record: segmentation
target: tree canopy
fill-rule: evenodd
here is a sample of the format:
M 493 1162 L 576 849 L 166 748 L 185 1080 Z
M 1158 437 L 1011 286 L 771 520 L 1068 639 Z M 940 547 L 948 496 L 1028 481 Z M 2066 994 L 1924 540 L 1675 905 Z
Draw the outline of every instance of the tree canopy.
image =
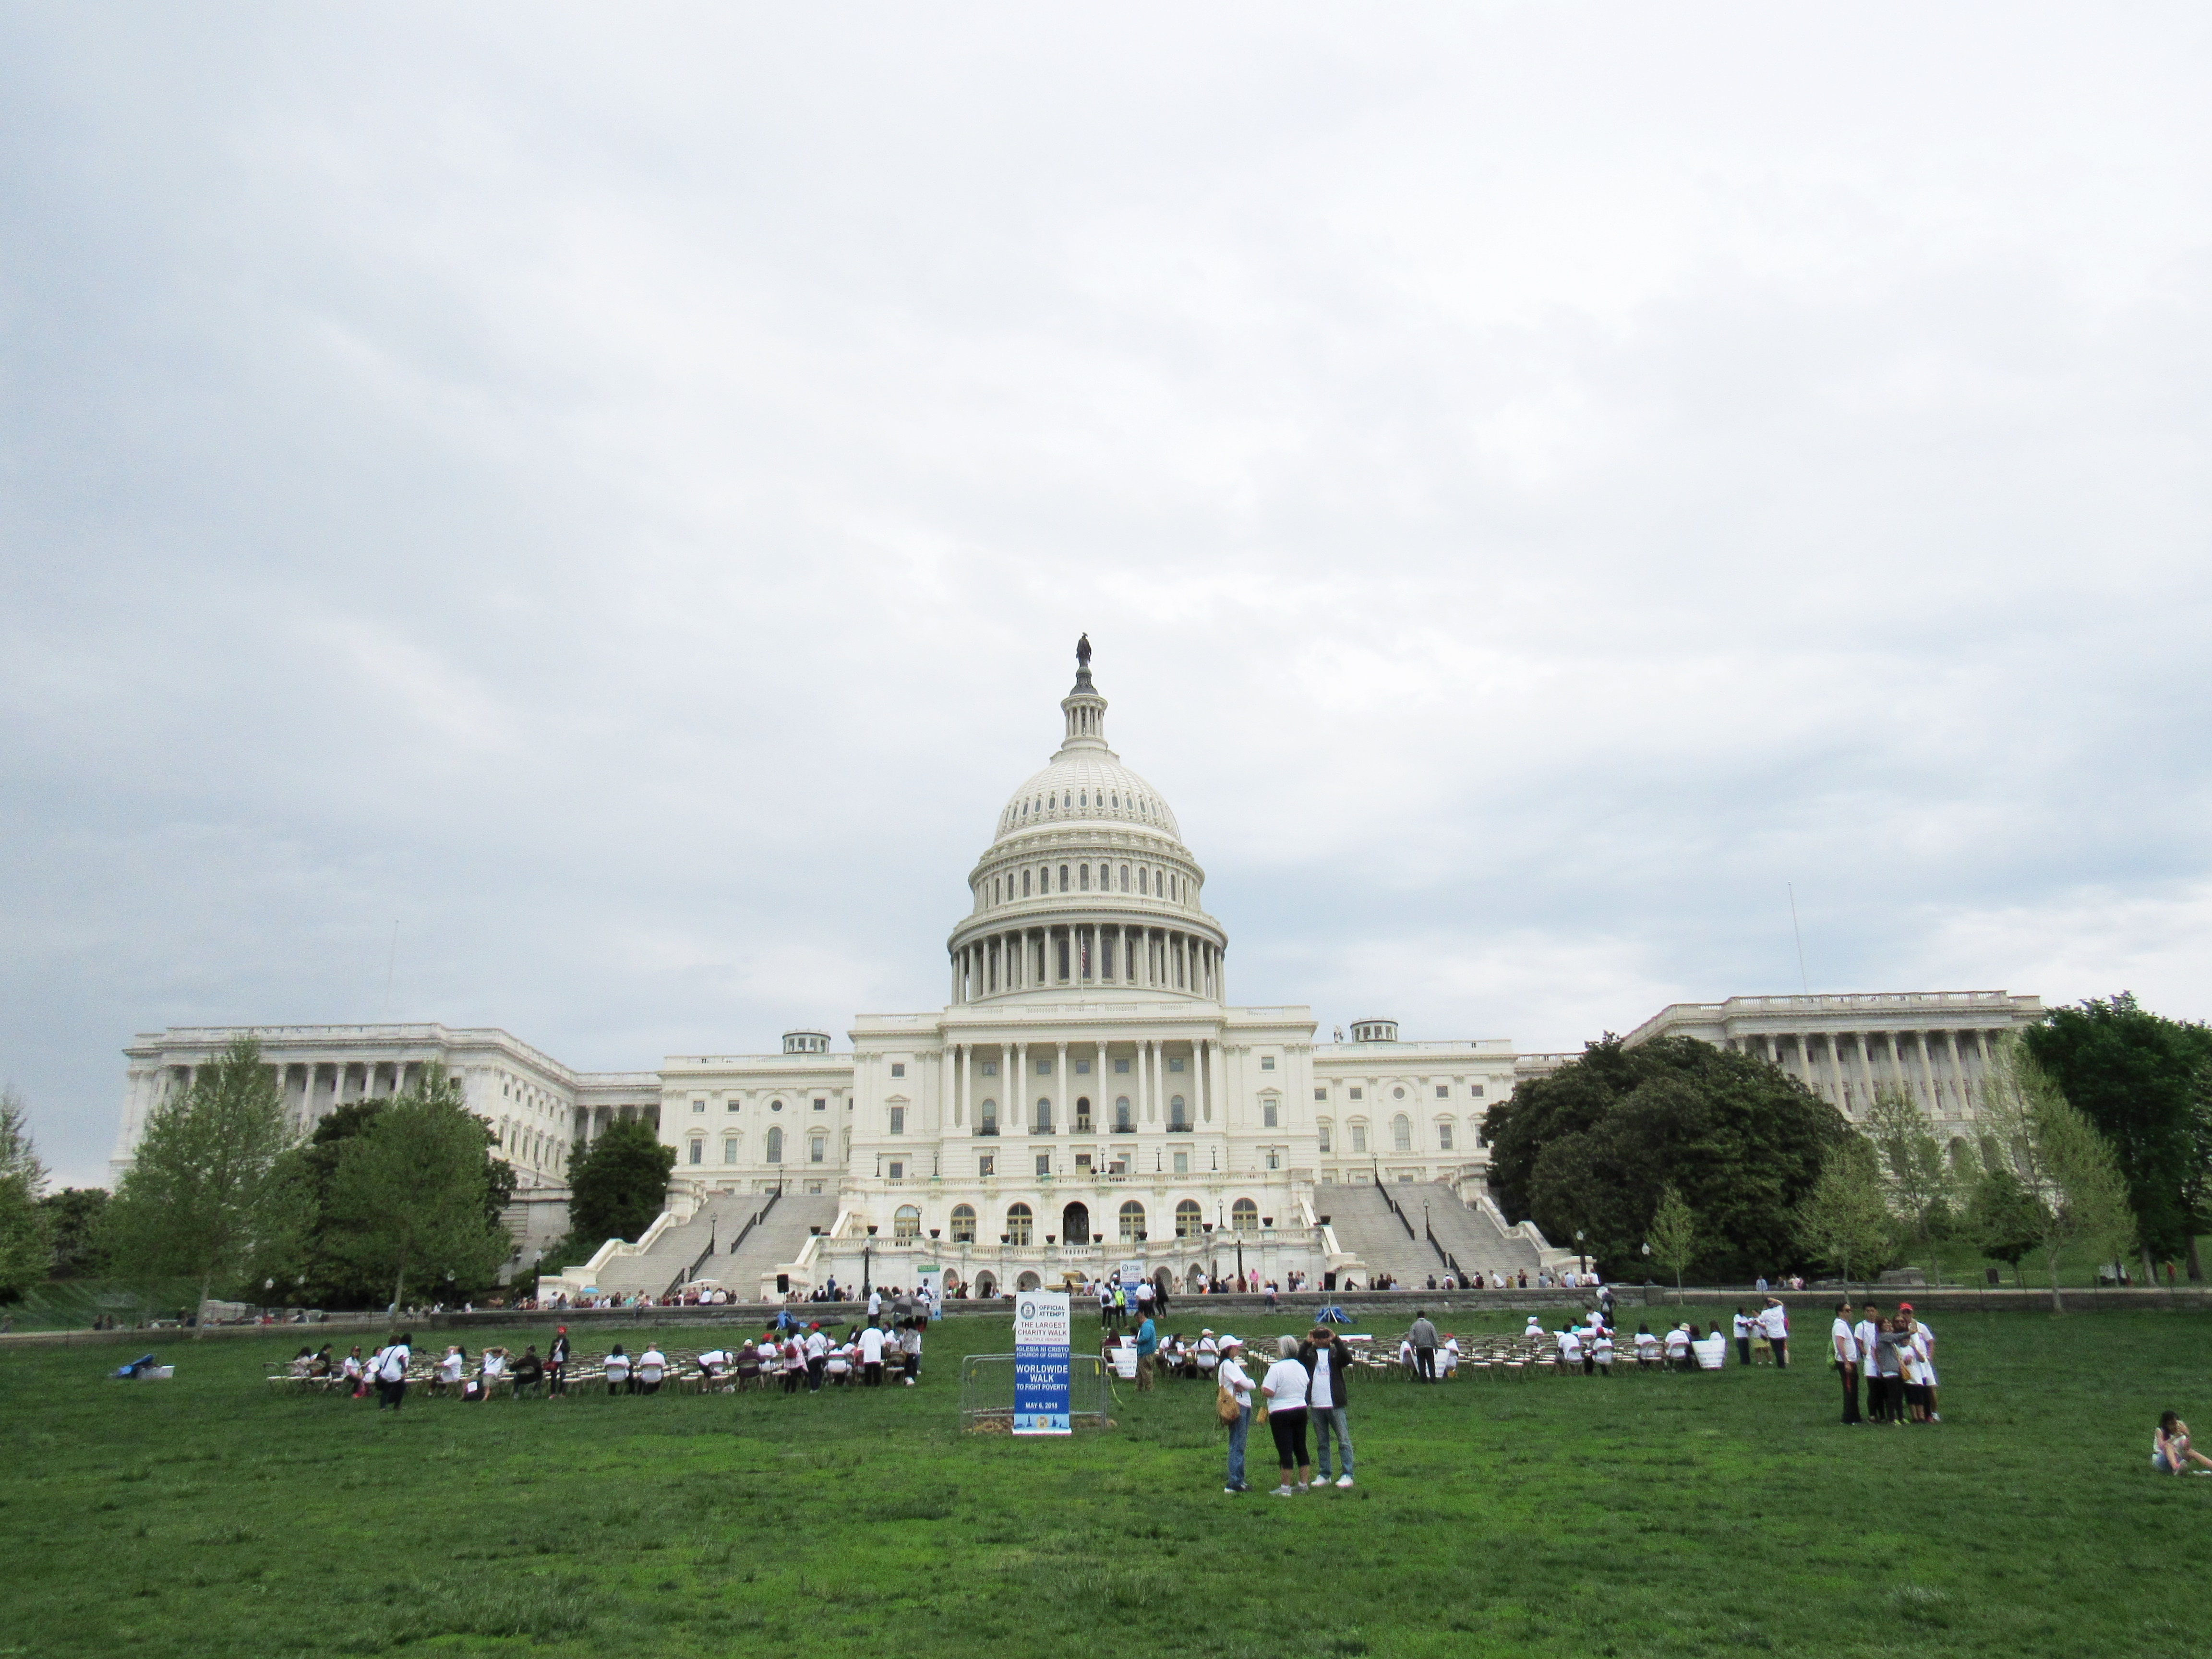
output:
M 2212 1027 L 2167 1018 L 2142 1008 L 2132 994 L 2053 1009 L 2022 1035 L 2027 1054 L 2113 1146 L 2143 1249 L 2171 1259 L 2188 1255 L 2195 1234 L 2208 1224 L 2207 1175 L 2212 1168 Z
M 653 1127 L 641 1121 L 629 1120 L 614 1122 L 588 1143 L 580 1143 L 569 1158 L 570 1234 L 556 1253 L 567 1258 L 560 1266 L 582 1262 L 611 1237 L 635 1243 L 665 1207 L 668 1182 L 675 1163 L 675 1150 L 663 1144 Z
M 48 1217 L 52 1234 L 51 1278 L 58 1279 L 96 1276 L 104 1272 L 107 1255 L 99 1239 L 110 1194 L 105 1188 L 65 1188 L 42 1198 L 40 1206 Z
M 410 1281 L 460 1294 L 489 1285 L 514 1248 L 499 1215 L 512 1190 L 513 1171 L 490 1154 L 496 1139 L 489 1124 L 467 1110 L 459 1085 L 433 1064 L 413 1091 L 390 1099 L 352 1133 L 333 1138 L 337 1150 L 318 1227 L 319 1246 L 334 1262 L 390 1286 L 389 1301 L 404 1305 Z
M 2057 1260 L 2068 1244 L 2087 1244 L 2103 1260 L 2114 1261 L 2132 1249 L 2137 1236 L 2127 1186 L 2112 1143 L 2033 1060 L 2021 1033 L 2012 1033 L 1999 1040 L 1984 1087 L 1984 1121 L 1989 1145 L 1996 1153 L 1992 1167 L 2005 1170 L 2036 1203 L 2017 1218 L 2035 1229 L 2035 1246 L 2045 1253 L 2054 1310 L 2063 1306 L 2057 1276 Z
M 30 1285 L 46 1278 L 52 1254 L 51 1219 L 40 1201 L 47 1176 L 29 1130 L 27 1103 L 11 1088 L 0 1091 L 0 1301 L 15 1299 Z
M 1835 1267 L 1848 1286 L 1854 1279 L 1871 1279 L 1888 1258 L 1897 1229 L 1875 1144 L 1863 1134 L 1852 1133 L 1832 1144 L 1813 1190 L 1796 1212 L 1798 1237 L 1813 1258 Z
M 1486 1115 L 1493 1179 L 1511 1218 L 1532 1218 L 1554 1242 L 1585 1230 L 1601 1269 L 1613 1274 L 1644 1271 L 1641 1250 L 1665 1188 L 1673 1185 L 1697 1218 L 1700 1249 L 1692 1268 L 1698 1274 L 1745 1278 L 1777 1270 L 1794 1259 L 1795 1211 L 1816 1183 L 1826 1149 L 1851 1131 L 1841 1115 L 1785 1073 L 1761 1060 L 1686 1037 L 1663 1037 L 1631 1049 L 1610 1036 L 1553 1073 L 1522 1085 Z
M 241 1037 L 198 1073 L 190 1089 L 157 1106 L 149 1115 L 132 1162 L 106 1210 L 103 1240 L 119 1270 L 191 1279 L 198 1285 L 203 1304 L 212 1285 L 239 1278 L 271 1232 L 284 1226 L 275 1171 L 290 1138 L 277 1085 L 254 1040 Z

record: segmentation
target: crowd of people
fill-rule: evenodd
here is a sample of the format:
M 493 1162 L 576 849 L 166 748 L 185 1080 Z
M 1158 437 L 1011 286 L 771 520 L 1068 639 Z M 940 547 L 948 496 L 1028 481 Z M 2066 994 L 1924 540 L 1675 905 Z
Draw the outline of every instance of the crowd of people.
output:
M 1907 1303 L 1899 1302 L 1893 1315 L 1885 1319 L 1874 1301 L 1866 1302 L 1856 1322 L 1847 1299 L 1838 1304 L 1832 1327 L 1832 1360 L 1843 1386 L 1843 1425 L 1856 1425 L 1864 1421 L 1897 1425 L 1940 1423 L 1934 1333 Z M 1860 1403 L 1862 1378 L 1864 1382 L 1865 1408 Z

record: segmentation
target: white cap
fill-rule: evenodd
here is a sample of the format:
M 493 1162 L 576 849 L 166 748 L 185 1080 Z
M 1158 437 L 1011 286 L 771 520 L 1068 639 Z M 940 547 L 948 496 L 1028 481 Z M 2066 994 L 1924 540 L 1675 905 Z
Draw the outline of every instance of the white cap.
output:
M 1232 1334 L 1223 1334 L 1218 1340 L 1218 1346 L 1224 1348 L 1233 1346 L 1242 1347 L 1245 1346 L 1241 1339 Z

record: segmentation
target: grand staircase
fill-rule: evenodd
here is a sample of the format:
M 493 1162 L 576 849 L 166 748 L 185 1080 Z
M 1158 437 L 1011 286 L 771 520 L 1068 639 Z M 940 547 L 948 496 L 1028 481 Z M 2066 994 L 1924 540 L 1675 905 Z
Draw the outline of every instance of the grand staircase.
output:
M 693 1279 L 714 1279 L 744 1301 L 754 1300 L 759 1295 L 760 1276 L 793 1260 L 814 1227 L 827 1231 L 837 1216 L 836 1196 L 752 1194 L 710 1194 L 689 1219 L 661 1228 L 640 1253 L 616 1255 L 600 1264 L 592 1279 L 600 1292 L 624 1295 L 643 1292 L 660 1297 Z
M 1353 1184 L 1316 1189 L 1316 1208 L 1328 1215 L 1340 1248 L 1359 1255 L 1363 1268 L 1352 1271 L 1362 1285 L 1385 1273 L 1405 1285 L 1425 1285 L 1430 1276 L 1450 1273 L 1447 1253 L 1464 1274 L 1482 1273 L 1486 1279 L 1524 1271 L 1533 1278 L 1543 1262 L 1540 1247 L 1526 1237 L 1504 1230 L 1490 1211 L 1468 1205 L 1443 1183 L 1403 1183 L 1388 1187 Z

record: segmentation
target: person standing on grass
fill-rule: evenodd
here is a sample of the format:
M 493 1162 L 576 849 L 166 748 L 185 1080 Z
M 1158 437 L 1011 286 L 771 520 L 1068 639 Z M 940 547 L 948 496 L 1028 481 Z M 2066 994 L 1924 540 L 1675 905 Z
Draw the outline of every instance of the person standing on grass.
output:
M 1232 1495 L 1248 1492 L 1245 1468 L 1246 1448 L 1253 1409 L 1254 1385 L 1243 1367 L 1243 1344 L 1231 1334 L 1219 1340 L 1220 1362 L 1217 1373 L 1219 1386 L 1229 1390 L 1239 1412 L 1235 1420 L 1228 1424 L 1228 1446 L 1225 1492 Z
M 1158 1343 L 1157 1329 L 1148 1313 L 1143 1315 L 1136 1332 L 1137 1367 L 1136 1387 L 1139 1391 L 1149 1391 L 1153 1388 Z M 1141 1293 L 1139 1305 L 1142 1308 Z
M 902 1379 L 905 1386 L 912 1387 L 917 1384 L 921 1360 L 923 1320 L 911 1318 L 899 1335 L 898 1342 L 902 1362 Z
M 1735 1310 L 1732 1322 L 1732 1332 L 1741 1365 L 1749 1366 L 1752 1363 L 1753 1319 L 1740 1304 Z
M 1285 1336 L 1278 1343 L 1279 1358 L 1269 1369 L 1260 1388 L 1267 1402 L 1270 1425 L 1280 1470 L 1280 1482 L 1272 1495 L 1287 1497 L 1310 1490 L 1310 1462 L 1307 1448 L 1307 1393 L 1310 1381 L 1307 1371 L 1298 1361 L 1298 1342 L 1295 1337 Z
M 829 1342 L 817 1322 L 810 1325 L 805 1346 L 809 1392 L 819 1394 L 823 1386 Z
M 1859 1369 L 1865 1385 L 1864 1419 L 1869 1421 L 1881 1421 L 1881 1389 L 1877 1350 L 1880 1323 L 1876 1305 L 1871 1300 L 1864 1304 L 1859 1322 L 1853 1327 L 1852 1334 L 1859 1360 Z
M 863 1330 L 860 1336 L 860 1355 L 863 1385 L 868 1388 L 881 1387 L 884 1373 L 884 1333 L 872 1321 Z
M 1759 1317 L 1760 1325 L 1771 1347 L 1777 1369 L 1787 1369 L 1787 1310 L 1778 1299 L 1770 1297 Z
M 1152 1319 L 1153 1308 L 1154 1287 L 1149 1279 L 1139 1279 L 1135 1288 L 1136 1314 L 1140 1322 Z
M 1893 1321 L 1876 1321 L 1875 1359 L 1882 1396 L 1882 1409 L 1876 1420 L 1899 1425 L 1903 1420 L 1902 1407 L 1904 1400 L 1899 1340 Z
M 546 1362 L 549 1397 L 564 1395 L 567 1392 L 567 1371 L 570 1356 L 570 1347 L 566 1325 L 556 1328 L 556 1336 L 550 1349 Z
M 1319 1484 L 1328 1485 L 1331 1479 L 1331 1441 L 1333 1436 L 1341 1449 L 1342 1474 L 1335 1486 L 1348 1489 L 1353 1483 L 1353 1446 L 1347 1425 L 1346 1384 L 1352 1363 L 1348 1351 L 1337 1341 L 1332 1327 L 1318 1324 L 1298 1350 L 1297 1358 L 1309 1374 L 1308 1405 L 1313 1431 Z
M 1851 1308 L 1847 1300 L 1838 1304 L 1832 1327 L 1832 1355 L 1841 1380 L 1843 1390 L 1843 1425 L 1856 1425 L 1862 1421 L 1859 1401 L 1858 1377 L 1860 1358 L 1850 1317 Z
M 1408 1332 L 1408 1339 L 1413 1346 L 1415 1373 L 1419 1380 L 1429 1382 L 1437 1382 L 1435 1355 L 1438 1341 L 1436 1328 L 1423 1310 L 1419 1310 Z
M 1932 1356 L 1934 1340 L 1932 1330 L 1918 1317 L 1910 1304 L 1900 1304 L 1900 1314 L 1907 1316 L 1905 1322 L 1913 1349 L 1918 1361 L 1919 1379 L 1927 1421 L 1941 1422 L 1936 1397 L 1937 1378 Z
M 1112 1287 L 1105 1281 L 1101 1280 L 1096 1287 L 1103 1332 L 1110 1333 L 1115 1329 L 1114 1298 Z
M 380 1412 L 388 1406 L 397 1413 L 403 1405 L 407 1382 L 407 1370 L 412 1354 L 407 1340 L 402 1334 L 393 1333 L 386 1346 L 379 1352 L 374 1361 L 374 1372 L 378 1383 Z

